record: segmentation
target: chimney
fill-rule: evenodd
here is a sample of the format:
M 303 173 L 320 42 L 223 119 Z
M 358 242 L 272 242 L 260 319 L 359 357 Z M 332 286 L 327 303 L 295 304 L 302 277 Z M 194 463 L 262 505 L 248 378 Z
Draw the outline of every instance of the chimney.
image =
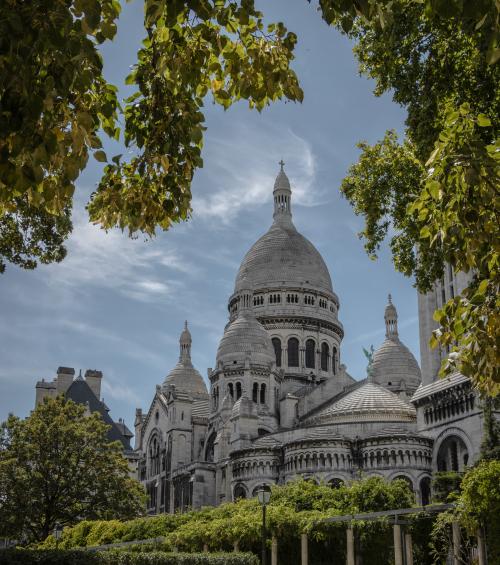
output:
M 65 394 L 72 383 L 75 373 L 75 369 L 67 367 L 60 367 L 57 369 L 56 384 L 57 394 Z
M 136 415 L 134 424 L 135 430 L 135 447 L 134 445 L 135 450 L 142 449 L 142 435 L 143 417 L 142 408 L 136 408 Z
M 100 400 L 101 391 L 102 373 L 101 371 L 88 369 L 85 373 L 85 380 L 92 391 L 98 400 Z

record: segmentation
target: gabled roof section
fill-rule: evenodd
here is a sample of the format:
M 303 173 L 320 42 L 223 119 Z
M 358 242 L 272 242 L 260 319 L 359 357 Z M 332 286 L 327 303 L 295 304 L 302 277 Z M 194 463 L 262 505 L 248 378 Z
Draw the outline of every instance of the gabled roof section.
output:
M 66 392 L 65 397 L 72 400 L 78 404 L 87 404 L 91 413 L 98 412 L 101 416 L 104 422 L 110 427 L 107 433 L 109 441 L 120 441 L 125 450 L 131 450 L 130 439 L 132 435 L 129 429 L 123 424 L 130 434 L 129 438 L 123 434 L 118 426 L 109 415 L 104 403 L 99 400 L 92 391 L 84 379 L 75 379 Z

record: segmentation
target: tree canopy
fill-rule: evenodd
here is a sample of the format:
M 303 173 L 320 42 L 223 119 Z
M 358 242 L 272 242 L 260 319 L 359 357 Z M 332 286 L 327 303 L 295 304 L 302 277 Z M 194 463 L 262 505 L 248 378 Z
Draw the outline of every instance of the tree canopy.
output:
M 0 21 L 0 272 L 8 261 L 33 269 L 38 262 L 60 261 L 65 255 L 64 241 L 71 230 L 70 216 L 76 180 L 91 154 L 106 165 L 102 177 L 87 206 L 90 220 L 106 229 L 114 227 L 150 235 L 191 215 L 191 182 L 195 170 L 203 165 L 201 155 L 205 125 L 203 106 L 208 96 L 225 108 L 241 98 L 258 110 L 280 98 L 301 102 L 303 94 L 291 65 L 297 37 L 280 22 L 267 24 L 252 0 L 144 0 L 144 41 L 127 82 L 136 91 L 120 105 L 116 87 L 104 80 L 99 45 L 114 38 L 120 9 L 119 0 L 0 0 L 3 15 Z M 361 72 L 376 80 L 375 94 L 387 92 L 408 111 L 406 137 L 400 144 L 392 131 L 372 147 L 361 143 L 362 154 L 342 184 L 343 193 L 366 220 L 364 236 L 368 252 L 373 256 L 392 226 L 397 230 L 391 242 L 396 269 L 415 277 L 418 289 L 424 293 L 442 274 L 446 261 L 457 271 L 474 272 L 474 279 L 464 294 L 449 301 L 436 315 L 441 327 L 434 335 L 434 345 L 454 349 L 443 365 L 444 374 L 458 370 L 471 377 L 479 388 L 492 395 L 500 392 L 500 326 L 498 118 L 500 114 L 499 64 L 499 4 L 493 0 L 438 2 L 431 0 L 319 0 L 318 8 L 324 20 L 354 39 Z M 122 135 L 130 157 L 107 156 L 102 149 L 102 134 L 118 139 Z
M 73 524 L 85 518 L 92 519 L 131 518 L 140 514 L 143 507 L 143 489 L 135 479 L 130 478 L 128 465 L 119 442 L 110 443 L 106 435 L 108 426 L 104 423 L 98 413 L 86 414 L 84 406 L 60 397 L 56 399 L 45 399 L 25 421 L 11 415 L 2 425 L 0 448 L 0 536 L 28 540 L 44 540 L 58 522 L 64 526 Z
M 360 160 L 351 167 L 340 188 L 357 212 L 365 217 L 365 227 L 362 233 L 368 253 L 373 257 L 392 227 L 395 232 L 390 241 L 395 267 L 406 275 L 415 277 L 417 287 L 422 293 L 430 290 L 435 281 L 442 278 L 447 262 L 456 270 L 473 274 L 472 282 L 462 295 L 453 297 L 435 316 L 441 328 L 434 333 L 432 345 L 453 350 L 444 362 L 443 373 L 458 371 L 473 378 L 476 386 L 491 395 L 500 392 L 500 358 L 498 338 L 500 334 L 499 299 L 500 282 L 499 265 L 500 218 L 499 211 L 499 149 L 498 132 L 500 109 L 499 69 L 492 47 L 490 3 L 480 4 L 485 16 L 472 27 L 470 19 L 451 13 L 445 17 L 428 10 L 426 3 L 398 0 L 390 3 L 390 15 L 382 25 L 380 20 L 355 19 L 347 34 L 356 41 L 355 52 L 360 64 L 360 71 L 376 80 L 375 93 L 391 92 L 395 101 L 407 109 L 406 138 L 399 144 L 395 132 L 388 132 L 382 141 L 372 146 L 362 142 Z M 342 18 L 333 21 L 342 28 Z
M 195 169 L 202 166 L 201 151 L 205 126 L 202 110 L 207 95 L 225 108 L 240 99 L 246 99 L 251 107 L 259 110 L 279 97 L 302 101 L 302 91 L 290 66 L 297 37 L 278 22 L 264 26 L 262 14 L 255 9 L 253 0 L 210 2 L 206 0 L 145 0 L 145 37 L 136 63 L 126 83 L 135 87 L 135 92 L 120 106 L 116 87 L 104 79 L 99 45 L 114 38 L 120 9 L 119 0 L 32 0 L 2 0 L 0 26 L 0 270 L 5 269 L 5 259 L 26 268 L 34 268 L 38 261 L 61 261 L 65 253 L 62 243 L 71 229 L 71 223 L 56 224 L 58 215 L 67 218 L 72 206 L 76 180 L 91 156 L 106 164 L 102 178 L 87 206 L 91 220 L 106 228 L 117 227 L 152 235 L 157 228 L 168 229 L 172 223 L 188 218 L 191 211 L 191 183 Z M 108 158 L 102 148 L 102 134 L 120 140 L 118 122 L 124 120 L 124 141 L 132 155 L 127 161 L 121 154 Z M 45 228 L 26 232 L 26 226 L 40 223 Z

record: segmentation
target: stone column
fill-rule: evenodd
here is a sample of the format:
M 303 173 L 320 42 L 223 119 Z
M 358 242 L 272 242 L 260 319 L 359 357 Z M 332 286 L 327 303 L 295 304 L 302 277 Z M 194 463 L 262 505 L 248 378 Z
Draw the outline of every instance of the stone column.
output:
M 278 543 L 277 538 L 273 536 L 272 538 L 271 549 L 271 565 L 278 565 Z
M 233 545 L 233 552 L 239 552 L 239 542 L 237 541 L 235 541 Z
M 346 531 L 347 539 L 347 565 L 355 565 L 354 544 L 354 535 L 352 527 L 348 527 Z
M 204 553 L 208 553 L 209 549 L 208 544 L 205 543 L 203 546 L 203 551 Z
M 406 532 L 408 533 L 405 533 L 405 543 L 406 561 L 406 565 L 413 565 L 413 554 L 412 541 L 412 537 L 411 533 Z
M 301 536 L 301 565 L 308 565 L 308 538 L 306 533 L 302 533 Z
M 486 548 L 483 528 L 479 528 L 477 531 L 478 554 L 478 565 L 487 565 L 486 556 Z
M 398 524 L 394 524 L 393 529 L 394 543 L 395 565 L 403 565 L 403 559 L 401 539 L 401 526 Z
M 461 551 L 461 537 L 460 526 L 458 522 L 452 522 L 452 536 L 453 542 L 452 546 L 453 558 L 453 565 L 460 565 L 461 561 L 460 557 Z

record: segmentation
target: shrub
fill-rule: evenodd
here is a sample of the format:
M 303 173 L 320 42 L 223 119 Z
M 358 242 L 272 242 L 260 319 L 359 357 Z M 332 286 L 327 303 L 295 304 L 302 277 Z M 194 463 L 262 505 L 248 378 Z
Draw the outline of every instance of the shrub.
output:
M 40 550 L 10 549 L 0 551 L 0 562 L 4 565 L 258 565 L 259 561 L 255 555 L 247 553 L 227 553 L 211 554 L 205 553 L 189 554 L 160 552 L 136 553 L 121 551 L 96 552 L 77 550 Z

